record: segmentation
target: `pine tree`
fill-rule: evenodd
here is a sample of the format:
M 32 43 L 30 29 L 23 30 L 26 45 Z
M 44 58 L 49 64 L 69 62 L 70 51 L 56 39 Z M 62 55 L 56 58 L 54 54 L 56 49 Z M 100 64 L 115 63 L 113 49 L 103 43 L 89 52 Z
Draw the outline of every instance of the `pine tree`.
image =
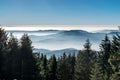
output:
M 41 65 L 43 58 L 43 54 L 40 55 L 40 53 L 35 53 L 36 61 L 37 61 L 36 65 L 37 69 L 36 73 L 37 75 L 37 79 L 39 80 L 43 79 L 41 77 L 41 72 L 40 74 L 41 70 Z
M 58 57 L 57 66 L 57 72 L 56 70 L 57 76 L 57 80 L 62 80 L 62 77 L 63 71 L 61 70 L 62 66 L 62 57 Z
M 49 65 L 49 67 L 48 80 L 56 80 L 57 78 L 56 73 L 57 67 L 57 63 L 55 55 L 51 56 L 51 57 L 49 61 L 48 67 Z
M 69 54 L 68 57 L 64 52 L 63 55 L 60 57 L 58 59 L 57 64 L 58 62 L 57 67 L 57 80 L 74 80 L 74 71 L 75 59 L 75 55 L 74 55 Z
M 10 79 L 20 78 L 20 52 L 18 42 L 18 41 L 11 33 L 8 43 L 8 52 L 5 57 L 6 62 L 4 67 L 6 67 L 6 71 L 5 69 L 6 73 L 7 74 L 5 74 L 9 80 Z
M 63 54 L 59 60 L 58 60 L 57 73 L 57 79 L 60 80 L 67 80 L 68 79 L 67 66 L 66 64 L 67 56 L 64 52 Z
M 39 68 L 40 66 L 40 73 L 42 80 L 48 80 L 48 61 L 45 54 L 44 57 L 42 54 L 41 58 L 41 62 Z
M 3 65 L 5 64 L 4 56 L 6 55 L 7 51 L 7 39 L 8 41 L 7 33 L 3 30 L 5 29 L 0 28 L 0 79 L 6 76 L 4 76 L 4 71 L 5 69 Z
M 92 67 L 90 80 L 104 80 L 104 79 L 103 75 L 104 77 L 102 70 L 102 66 L 101 68 L 99 57 L 97 55 L 97 58 L 95 62 L 94 61 L 94 66 Z
M 67 60 L 67 64 L 66 64 L 68 68 L 67 67 L 68 71 L 68 80 L 74 80 L 74 72 L 75 68 L 74 70 L 75 62 L 75 54 L 72 54 L 74 55 L 69 54 Z
M 20 48 L 21 52 L 21 72 L 22 70 L 21 75 L 22 73 L 21 78 L 24 80 L 31 80 L 35 79 L 36 74 L 35 76 L 36 63 L 35 60 L 33 56 L 32 47 L 32 43 L 27 34 L 24 34 L 21 39 L 21 50 Z
M 79 54 L 77 56 L 75 67 L 75 80 L 90 80 L 91 67 L 92 67 L 95 55 L 94 51 L 91 50 L 91 42 L 90 44 L 89 39 L 87 39 L 85 45 L 84 46 L 84 50 L 80 51 L 79 50 Z
M 111 80 L 120 80 L 120 35 L 118 34 L 115 36 L 113 36 L 112 44 L 111 49 L 111 55 L 109 59 L 109 61 L 112 66 L 112 68 L 114 72 L 111 77 Z
M 109 80 L 110 77 L 112 72 L 112 68 L 108 61 L 110 56 L 111 47 L 111 43 L 107 35 L 106 35 L 104 40 L 102 40 L 102 42 L 100 46 L 101 52 L 100 50 L 101 58 L 101 65 L 104 77 L 104 80 Z

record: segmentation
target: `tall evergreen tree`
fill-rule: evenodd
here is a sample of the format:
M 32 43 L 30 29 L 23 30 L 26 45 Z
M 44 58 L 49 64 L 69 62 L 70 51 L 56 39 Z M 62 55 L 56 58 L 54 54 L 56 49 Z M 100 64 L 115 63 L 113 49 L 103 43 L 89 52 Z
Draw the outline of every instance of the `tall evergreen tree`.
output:
M 109 59 L 109 61 L 112 66 L 112 68 L 114 72 L 111 77 L 111 80 L 120 80 L 120 35 L 118 34 L 115 36 L 113 36 L 112 44 L 111 49 L 111 55 Z
M 57 80 L 74 80 L 74 71 L 75 59 L 75 55 L 70 56 L 72 55 L 70 53 L 68 56 L 64 53 L 60 58 L 58 58 L 57 72 Z
M 62 70 L 62 63 L 63 59 L 62 61 L 62 56 L 58 58 L 57 65 L 57 80 L 62 80 L 63 71 Z
M 22 80 L 31 80 L 35 79 L 36 74 L 35 76 L 36 63 L 35 60 L 33 56 L 32 47 L 32 43 L 27 34 L 24 34 L 21 39 L 21 50 L 20 48 L 21 52 L 21 72 L 22 70 L 21 75 Z
M 104 80 L 104 78 L 103 75 L 104 77 L 102 70 L 102 66 L 101 68 L 99 56 L 98 55 L 94 63 L 94 66 L 92 67 L 90 80 Z
M 91 49 L 91 42 L 90 44 L 89 39 L 87 39 L 85 45 L 84 46 L 84 50 L 80 51 L 79 50 L 79 54 L 77 56 L 75 67 L 75 80 L 90 80 L 91 67 L 92 67 L 95 55 L 95 54 Z
M 75 55 L 76 54 L 70 55 L 72 54 L 69 54 L 67 59 L 67 63 L 66 66 L 67 64 L 68 74 L 68 80 L 74 80 L 74 75 L 75 67 L 74 69 L 75 63 L 75 58 L 76 60 Z
M 13 79 L 20 78 L 20 52 L 18 42 L 18 41 L 11 33 L 8 43 L 8 51 L 10 51 L 6 54 L 5 58 L 6 62 L 4 67 L 6 67 L 6 74 L 4 75 L 6 75 L 8 79 Z
M 41 58 L 41 62 L 39 68 L 40 66 L 40 73 L 42 80 L 48 80 L 48 61 L 45 54 L 44 57 L 42 54 Z
M 50 56 L 52 57 L 50 58 L 48 66 L 49 66 L 48 79 L 49 80 L 56 80 L 57 78 L 56 73 L 57 67 L 57 63 L 55 55 L 52 55 L 54 56 Z
M 0 28 L 0 78 L 3 78 L 4 77 L 3 73 L 4 75 L 4 70 L 5 70 L 4 66 L 3 66 L 5 62 L 4 58 L 7 52 L 7 39 L 8 41 L 7 33 L 3 30 L 5 29 Z
M 109 80 L 110 77 L 112 72 L 112 68 L 108 61 L 110 56 L 111 47 L 111 43 L 107 35 L 106 35 L 104 40 L 102 40 L 102 42 L 100 46 L 101 52 L 100 50 L 101 57 L 100 55 L 101 59 L 101 66 L 103 71 L 104 77 L 105 75 L 104 80 Z
M 34 55 L 36 66 L 35 65 L 36 69 L 35 70 L 36 80 L 41 80 L 40 69 L 40 67 L 39 67 L 41 63 L 41 60 L 40 53 L 33 53 Z

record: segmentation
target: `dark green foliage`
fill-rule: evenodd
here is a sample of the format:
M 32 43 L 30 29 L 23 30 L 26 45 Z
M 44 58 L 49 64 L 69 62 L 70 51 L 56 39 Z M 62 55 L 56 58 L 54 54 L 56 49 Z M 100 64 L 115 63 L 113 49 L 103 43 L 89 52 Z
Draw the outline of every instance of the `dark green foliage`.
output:
M 27 34 L 24 34 L 19 42 L 11 33 L 9 37 L 8 37 L 5 31 L 1 28 L 0 29 L 0 80 L 15 80 L 13 79 L 20 80 L 120 80 L 120 36 L 118 33 L 115 37 L 114 35 L 113 38 L 112 43 L 106 35 L 104 40 L 102 42 L 100 47 L 101 51 L 93 51 L 91 48 L 91 44 L 88 39 L 84 45 L 84 49 L 79 52 L 76 57 L 74 53 L 67 55 L 65 53 L 60 57 L 56 58 L 56 56 L 54 55 L 49 59 L 46 58 L 46 55 L 41 54 L 41 55 L 38 53 L 33 53 L 33 50 L 32 43 Z
M 90 80 L 104 80 L 104 79 L 103 75 L 104 77 L 102 70 L 102 66 L 101 68 L 99 57 L 97 57 L 95 63 L 94 61 L 94 66 L 92 68 L 91 72 L 91 76 Z
M 84 46 L 84 50 L 80 51 L 79 50 L 79 54 L 77 56 L 75 67 L 75 80 L 90 80 L 91 67 L 92 67 L 95 56 L 95 52 L 91 50 L 91 42 L 90 44 L 89 40 L 87 40 Z
M 104 40 L 102 40 L 102 42 L 100 46 L 101 52 L 100 50 L 100 55 L 101 63 L 100 63 L 102 68 L 103 74 L 104 76 L 105 74 L 104 80 L 109 80 L 110 77 L 112 72 L 112 68 L 109 62 L 108 61 L 110 57 L 111 53 L 110 55 L 111 51 L 110 53 L 111 49 L 111 43 L 107 35 L 106 35 Z
M 118 35 L 114 36 L 113 37 L 111 49 L 111 55 L 109 61 L 112 66 L 112 68 L 114 72 L 111 77 L 111 80 L 120 80 L 120 35 L 116 34 Z
M 32 43 L 27 34 L 24 34 L 21 39 L 21 45 L 20 49 L 21 53 L 21 76 L 22 80 L 31 80 L 35 79 L 36 76 L 35 73 L 36 66 L 34 65 L 36 65 L 35 60 L 33 56 L 32 49 L 31 43 L 32 45 Z
M 5 76 L 7 76 L 6 79 L 8 77 L 12 79 L 16 78 L 20 78 L 20 69 L 21 71 L 20 66 L 21 66 L 20 63 L 20 49 L 18 44 L 18 40 L 11 34 L 8 42 L 8 51 L 5 57 L 5 62 L 4 66 L 5 70 L 4 73 L 5 71 Z
M 110 79 L 111 80 L 120 80 L 120 72 L 114 72 L 114 75 L 113 73 Z
M 113 68 L 115 71 L 119 71 L 120 63 L 120 35 L 117 34 L 116 36 L 113 36 L 112 45 L 111 49 L 112 47 L 111 52 L 112 55 L 110 57 L 110 62 L 113 67 Z
M 55 55 L 51 56 L 51 58 L 49 60 L 48 67 L 49 65 L 48 69 L 49 68 L 48 76 L 48 80 L 56 80 L 57 78 L 56 72 L 57 70 L 57 63 Z
M 61 55 L 61 59 L 60 57 L 58 61 L 57 74 L 57 79 L 60 80 L 66 80 L 68 77 L 67 71 L 67 67 L 66 63 L 67 57 L 65 53 L 64 53 L 62 57 Z
M 75 63 L 75 59 L 76 61 L 75 54 L 71 55 L 72 54 L 69 54 L 68 59 L 68 65 L 67 63 L 68 67 L 69 77 L 68 79 L 70 80 L 74 80 L 74 75 L 75 67 L 74 69 Z
M 74 71 L 75 59 L 75 55 L 71 55 L 71 54 L 67 56 L 64 52 L 63 56 L 62 56 L 59 58 L 58 59 L 57 72 L 57 80 L 74 80 Z
M 39 75 L 40 75 L 42 80 L 48 80 L 48 61 L 46 57 L 47 56 L 42 54 L 39 59 L 39 71 L 40 69 Z
M 6 55 L 7 51 L 7 39 L 8 41 L 7 33 L 3 30 L 5 29 L 0 28 L 0 78 L 3 78 L 4 68 L 3 64 L 4 66 L 4 59 L 5 61 L 4 56 Z

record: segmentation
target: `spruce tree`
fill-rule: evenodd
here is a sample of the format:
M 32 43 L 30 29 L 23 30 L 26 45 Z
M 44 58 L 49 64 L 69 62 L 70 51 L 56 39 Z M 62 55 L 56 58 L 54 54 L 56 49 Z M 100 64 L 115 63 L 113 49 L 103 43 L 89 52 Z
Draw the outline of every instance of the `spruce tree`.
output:
M 60 80 L 67 80 L 68 79 L 67 68 L 66 62 L 67 58 L 67 56 L 64 52 L 63 54 L 58 61 L 57 72 L 57 79 Z
M 56 73 L 57 67 L 57 63 L 55 55 L 52 55 L 54 56 L 50 56 L 52 57 L 50 58 L 48 66 L 49 66 L 48 79 L 49 80 L 56 80 L 57 78 Z
M 40 71 L 41 79 L 44 80 L 48 80 L 48 61 L 45 54 L 44 57 L 42 54 L 41 58 L 41 62 L 39 68 L 40 66 Z
M 57 75 L 57 80 L 62 80 L 62 77 L 63 71 L 61 70 L 62 66 L 62 57 L 58 57 L 57 66 L 57 73 L 56 71 Z
M 104 77 L 104 80 L 109 80 L 110 77 L 112 72 L 112 68 L 108 61 L 110 57 L 111 53 L 110 55 L 111 47 L 111 43 L 107 35 L 106 35 L 104 40 L 102 40 L 102 43 L 100 45 L 100 49 L 101 49 L 100 53 L 101 57 L 100 55 L 101 59 L 101 64 L 100 62 L 101 65 Z
M 94 51 L 91 50 L 91 42 L 90 44 L 89 39 L 87 39 L 85 45 L 84 46 L 84 50 L 78 52 L 80 53 L 77 55 L 77 57 L 75 65 L 75 80 L 90 80 L 91 67 L 92 67 L 95 55 Z
M 4 74 L 5 69 L 3 65 L 5 64 L 5 59 L 4 58 L 7 52 L 7 39 L 8 41 L 7 33 L 3 30 L 5 29 L 0 28 L 0 79 L 1 79 L 6 76 Z
M 70 55 L 67 56 L 64 52 L 62 56 L 58 58 L 57 72 L 57 80 L 74 80 L 74 71 L 75 59 L 75 55 L 68 54 Z
M 20 78 L 20 69 L 21 71 L 20 66 L 20 50 L 18 49 L 20 49 L 18 44 L 18 40 L 11 34 L 8 42 L 8 51 L 5 57 L 6 62 L 4 67 L 6 68 L 5 72 L 6 70 L 6 74 L 4 75 L 6 75 L 8 79 L 16 79 Z
M 110 55 L 109 61 L 111 65 L 114 72 L 111 77 L 111 80 L 120 80 L 120 35 L 118 34 L 115 35 L 117 36 L 113 36 L 112 44 L 111 49 L 111 57 Z
M 72 54 L 69 54 L 67 60 L 67 64 L 66 64 L 68 68 L 67 67 L 68 71 L 68 80 L 74 80 L 74 73 L 75 67 L 74 69 L 75 63 L 75 54 L 71 55 Z
M 27 34 L 24 34 L 21 39 L 21 50 L 20 48 L 21 54 L 21 72 L 22 70 L 21 75 L 22 80 L 31 80 L 35 79 L 36 74 L 35 76 L 36 63 L 35 60 L 33 56 L 32 47 L 32 42 L 29 38 Z
M 40 74 L 41 70 L 41 65 L 43 58 L 43 53 L 41 56 L 40 53 L 36 53 L 35 55 L 37 63 L 36 62 L 37 69 L 36 74 L 37 72 L 37 79 L 39 80 L 43 79 L 41 77 L 41 72 Z
M 99 56 L 97 56 L 97 58 L 94 63 L 94 66 L 92 67 L 90 80 L 104 80 L 104 78 L 103 75 L 104 77 L 102 70 L 102 68 L 100 64 Z

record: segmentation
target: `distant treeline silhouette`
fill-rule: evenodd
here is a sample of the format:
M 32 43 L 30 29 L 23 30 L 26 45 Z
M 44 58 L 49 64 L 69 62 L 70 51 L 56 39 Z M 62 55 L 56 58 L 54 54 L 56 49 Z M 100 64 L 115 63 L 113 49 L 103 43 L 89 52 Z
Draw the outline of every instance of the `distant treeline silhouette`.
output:
M 46 55 L 41 54 L 37 53 L 33 53 L 33 51 L 32 42 L 27 34 L 25 34 L 21 37 L 20 41 L 11 34 L 8 37 L 8 35 L 4 29 L 0 28 L 0 80 L 120 80 L 120 35 L 116 33 L 116 35 L 114 35 L 112 40 L 109 40 L 109 38 L 106 34 L 105 37 L 101 42 L 100 47 L 100 51 L 95 51 L 91 49 L 91 44 L 88 38 L 83 46 L 83 50 L 80 50 L 78 54 L 76 56 L 74 53 L 67 55 L 65 53 L 61 56 L 57 58 L 55 55 L 52 55 L 48 60 L 46 56 Z

